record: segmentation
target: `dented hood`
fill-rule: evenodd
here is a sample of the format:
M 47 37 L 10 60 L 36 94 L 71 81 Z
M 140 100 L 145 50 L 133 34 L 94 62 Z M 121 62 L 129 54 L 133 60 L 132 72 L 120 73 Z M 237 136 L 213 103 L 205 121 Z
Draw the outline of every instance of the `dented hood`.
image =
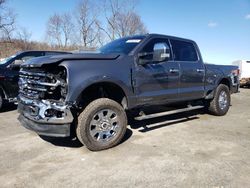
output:
M 70 54 L 64 55 L 48 56 L 33 58 L 22 64 L 21 67 L 40 67 L 47 64 L 52 64 L 61 62 L 65 60 L 113 60 L 117 59 L 120 55 L 121 54 L 110 54 L 92 53 L 88 53 L 84 54 Z

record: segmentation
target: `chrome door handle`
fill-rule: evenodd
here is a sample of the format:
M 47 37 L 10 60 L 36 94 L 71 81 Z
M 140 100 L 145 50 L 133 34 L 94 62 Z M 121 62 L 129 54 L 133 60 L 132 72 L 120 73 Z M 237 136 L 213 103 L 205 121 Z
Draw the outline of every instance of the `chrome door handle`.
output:
M 171 73 L 176 73 L 180 71 L 177 69 L 172 69 L 172 68 L 168 71 Z
M 197 69 L 197 72 L 200 73 L 204 72 L 204 69 Z

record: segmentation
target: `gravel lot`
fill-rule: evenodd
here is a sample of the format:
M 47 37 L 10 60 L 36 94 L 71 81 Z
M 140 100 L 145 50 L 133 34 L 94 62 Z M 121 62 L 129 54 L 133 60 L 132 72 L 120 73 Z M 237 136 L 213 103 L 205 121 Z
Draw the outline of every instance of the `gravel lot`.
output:
M 141 123 L 135 122 L 130 122 L 125 140 L 117 147 L 101 152 L 90 152 L 76 140 L 48 138 L 42 138 L 20 126 L 16 119 L 18 115 L 14 106 L 0 113 L 0 187 L 99 187 L 212 187 L 250 187 L 250 89 L 241 89 L 241 93 L 232 96 L 232 106 L 228 114 L 223 117 L 217 117 L 197 112 L 193 113 L 183 113 L 179 115 L 166 117 Z

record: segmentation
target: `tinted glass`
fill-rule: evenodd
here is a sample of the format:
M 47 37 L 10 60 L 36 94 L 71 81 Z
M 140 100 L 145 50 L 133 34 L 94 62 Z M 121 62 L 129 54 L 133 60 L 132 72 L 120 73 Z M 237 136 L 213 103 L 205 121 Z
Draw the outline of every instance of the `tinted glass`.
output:
M 198 59 L 197 53 L 195 48 L 193 44 L 189 42 L 182 41 L 176 40 L 171 40 L 172 50 L 173 48 L 174 59 L 177 61 L 197 61 Z
M 144 38 L 144 37 L 140 36 L 142 37 L 130 38 L 123 38 L 115 40 L 107 44 L 98 50 L 100 51 L 100 52 L 105 54 L 114 53 L 122 53 L 127 54 L 131 52 Z
M 154 51 L 154 45 L 158 43 L 163 43 L 167 46 L 169 47 L 169 44 L 167 39 L 157 38 L 156 39 L 152 39 L 152 40 L 147 43 L 149 44 L 146 44 L 142 51 L 142 52 L 146 52 L 149 53 Z
M 166 53 L 170 54 L 170 57 L 166 57 L 166 59 L 170 60 L 172 59 L 169 45 L 168 39 L 160 38 L 155 38 L 148 42 L 142 50 L 141 52 L 146 53 L 152 53 L 152 55 L 151 56 L 147 56 L 147 59 L 153 59 L 153 54 L 155 45 L 160 44 L 160 45 L 164 45 L 166 48 Z

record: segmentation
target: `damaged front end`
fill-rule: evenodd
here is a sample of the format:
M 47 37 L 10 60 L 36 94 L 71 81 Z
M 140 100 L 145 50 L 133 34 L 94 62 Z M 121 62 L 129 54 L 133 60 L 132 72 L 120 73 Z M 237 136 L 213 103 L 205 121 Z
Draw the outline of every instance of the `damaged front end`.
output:
M 41 67 L 37 68 L 31 67 L 23 67 L 20 72 L 19 81 L 19 93 L 18 108 L 20 115 L 19 120 L 23 126 L 38 133 L 39 135 L 54 136 L 63 137 L 70 136 L 70 126 L 73 121 L 73 116 L 71 112 L 71 105 L 66 102 L 67 88 L 68 90 L 67 81 L 67 72 L 65 68 L 61 66 L 48 66 L 46 67 Z

